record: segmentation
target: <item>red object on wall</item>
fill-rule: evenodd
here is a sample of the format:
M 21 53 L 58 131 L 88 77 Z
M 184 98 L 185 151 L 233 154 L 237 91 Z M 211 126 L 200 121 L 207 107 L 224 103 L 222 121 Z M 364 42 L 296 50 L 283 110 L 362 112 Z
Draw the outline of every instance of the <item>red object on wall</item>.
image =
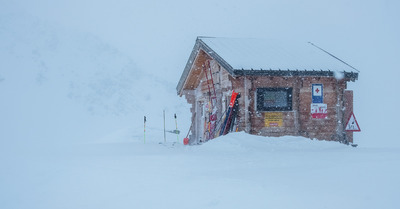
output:
M 233 91 L 229 105 L 229 107 L 233 107 L 237 96 L 238 94 L 238 93 Z
M 327 104 L 319 103 L 312 103 L 311 106 L 311 114 L 312 118 L 317 119 L 327 119 L 328 114 L 327 111 Z

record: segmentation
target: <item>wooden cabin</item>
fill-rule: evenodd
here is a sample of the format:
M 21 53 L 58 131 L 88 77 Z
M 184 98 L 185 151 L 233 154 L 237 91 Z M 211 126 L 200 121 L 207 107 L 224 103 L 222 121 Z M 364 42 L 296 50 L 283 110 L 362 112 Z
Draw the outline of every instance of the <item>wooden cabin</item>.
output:
M 237 113 L 233 131 L 243 131 L 250 134 L 279 137 L 287 135 L 307 137 L 311 139 L 332 140 L 347 143 L 353 143 L 353 132 L 345 132 L 345 125 L 353 110 L 353 92 L 347 89 L 347 82 L 358 80 L 359 71 L 347 63 L 311 42 L 300 43 L 286 42 L 274 40 L 227 38 L 198 37 L 188 61 L 177 86 L 177 92 L 179 96 L 184 96 L 191 105 L 192 119 L 191 134 L 189 138 L 189 144 L 195 144 L 200 143 L 219 136 L 222 121 L 227 117 L 232 91 L 237 92 L 241 94 L 237 101 Z

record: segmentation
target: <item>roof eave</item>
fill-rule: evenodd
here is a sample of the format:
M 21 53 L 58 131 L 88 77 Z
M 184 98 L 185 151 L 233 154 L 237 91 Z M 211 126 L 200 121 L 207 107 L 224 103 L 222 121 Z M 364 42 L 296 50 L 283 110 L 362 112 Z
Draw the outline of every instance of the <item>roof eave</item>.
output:
M 245 76 L 309 76 L 330 77 L 335 77 L 335 72 L 333 71 L 326 71 L 320 70 L 322 71 L 310 70 L 311 71 L 303 70 L 252 70 L 237 69 L 233 70 L 233 72 L 234 77 Z M 347 72 L 343 71 L 342 73 L 344 73 L 344 78 L 351 80 L 349 81 L 354 81 L 358 79 L 358 73 L 352 72 Z
M 199 52 L 200 48 L 200 44 L 197 39 L 196 42 L 193 48 L 189 58 L 187 62 L 183 72 L 176 88 L 177 92 L 177 93 L 180 97 L 182 94 L 183 87 L 186 81 L 192 67 L 196 58 L 196 57 Z
M 196 40 L 195 46 L 194 46 L 190 56 L 186 64 L 185 68 L 183 72 L 176 88 L 177 92 L 177 93 L 180 97 L 182 94 L 183 88 L 186 82 L 189 75 L 190 71 L 192 68 L 196 58 L 200 51 L 201 50 L 202 50 L 208 55 L 215 60 L 232 75 L 234 75 L 234 70 L 232 66 L 230 65 L 221 57 L 213 50 L 206 44 L 201 40 L 201 37 L 198 37 Z
M 205 52 L 211 57 L 215 60 L 224 68 L 232 75 L 234 75 L 234 68 L 220 56 L 210 47 L 199 38 L 197 40 L 201 46 L 201 47 L 203 50 Z

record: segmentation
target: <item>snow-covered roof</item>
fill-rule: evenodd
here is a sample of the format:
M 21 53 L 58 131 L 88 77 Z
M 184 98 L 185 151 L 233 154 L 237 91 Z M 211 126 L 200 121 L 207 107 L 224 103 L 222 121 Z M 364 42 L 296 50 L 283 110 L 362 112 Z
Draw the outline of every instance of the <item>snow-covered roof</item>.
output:
M 355 69 L 333 57 L 310 43 L 304 42 L 293 42 L 263 39 L 237 38 L 210 38 L 202 37 L 198 38 L 212 50 L 206 52 L 209 54 L 216 53 L 228 63 L 234 69 L 240 70 L 238 69 L 251 70 L 249 69 L 260 70 L 262 69 L 267 70 L 271 69 L 274 70 L 324 70 L 353 72 L 357 72 Z
M 336 76 L 340 75 L 355 80 L 358 78 L 358 70 L 332 54 L 310 42 L 300 42 L 247 38 L 226 38 L 204 37 L 198 37 L 194 48 L 177 87 L 178 94 L 182 88 L 192 66 L 197 54 L 201 49 L 211 57 L 219 62 L 232 76 L 251 75 L 267 75 L 294 76 L 298 75 L 309 76 Z

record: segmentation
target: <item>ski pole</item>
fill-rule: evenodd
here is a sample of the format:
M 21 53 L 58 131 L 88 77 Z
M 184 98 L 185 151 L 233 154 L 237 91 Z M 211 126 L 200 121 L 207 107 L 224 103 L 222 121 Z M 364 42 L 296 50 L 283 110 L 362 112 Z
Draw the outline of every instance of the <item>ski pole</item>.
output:
M 177 132 L 178 130 L 177 123 L 177 119 L 176 112 L 174 115 L 176 127 Z M 177 133 L 177 141 L 179 144 L 179 133 Z
M 144 145 L 146 141 L 146 116 L 144 116 Z

